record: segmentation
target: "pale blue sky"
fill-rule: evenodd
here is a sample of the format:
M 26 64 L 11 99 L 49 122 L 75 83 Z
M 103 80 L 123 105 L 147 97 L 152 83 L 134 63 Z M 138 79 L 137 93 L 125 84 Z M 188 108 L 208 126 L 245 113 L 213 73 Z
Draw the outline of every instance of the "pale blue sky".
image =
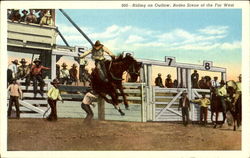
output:
M 74 21 L 90 38 L 94 42 L 98 39 L 112 51 L 117 54 L 123 51 L 130 51 L 134 52 L 136 57 L 143 58 L 163 60 L 164 56 L 175 56 L 179 62 L 187 62 L 200 63 L 204 60 L 209 60 L 214 61 L 215 65 L 228 64 L 236 63 L 241 64 L 241 31 L 242 26 L 241 13 L 241 9 L 211 9 L 193 10 L 189 9 L 177 10 L 127 10 L 114 9 L 110 10 L 106 9 L 100 10 L 64 10 Z M 58 9 L 56 12 L 56 23 L 62 33 L 68 41 L 70 45 L 82 45 L 90 47 L 87 42 L 69 22 Z M 58 38 L 58 43 L 63 44 L 59 37 Z

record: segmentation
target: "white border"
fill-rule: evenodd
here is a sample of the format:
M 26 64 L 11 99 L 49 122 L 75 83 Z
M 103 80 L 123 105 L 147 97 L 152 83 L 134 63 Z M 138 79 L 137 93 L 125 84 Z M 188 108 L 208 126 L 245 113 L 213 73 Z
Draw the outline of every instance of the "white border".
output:
M 242 8 L 242 54 L 243 92 L 243 113 L 242 142 L 242 151 L 34 151 L 30 152 L 16 151 L 7 152 L 7 117 L 6 110 L 7 112 L 6 102 L 7 94 L 5 90 L 6 88 L 6 79 L 7 59 L 7 24 L 6 20 L 1 20 L 1 49 L 0 66 L 1 90 L 0 99 L 1 103 L 0 114 L 1 118 L 0 122 L 1 126 L 1 156 L 14 158 L 15 157 L 61 157 L 90 157 L 88 158 L 97 157 L 142 157 L 146 158 L 159 157 L 188 157 L 192 158 L 197 157 L 201 158 L 214 157 L 239 157 L 250 158 L 250 124 L 249 89 L 249 82 L 250 84 L 249 75 L 250 75 L 249 68 L 250 63 L 249 50 L 249 2 L 245 1 L 223 1 L 225 2 L 218 1 L 187 1 L 191 3 L 219 3 L 223 4 L 224 2 L 233 3 L 235 8 Z M 143 8 L 122 8 L 121 3 L 130 3 L 128 4 L 139 3 L 149 4 L 152 3 L 174 3 L 173 1 L 124 1 L 75 1 L 61 1 L 63 2 L 55 1 L 34 2 L 28 1 L 11 1 L 7 2 L 1 2 L 1 19 L 7 19 L 6 8 L 53 8 L 58 9 L 62 8 L 67 9 L 128 9 L 145 9 Z M 154 8 L 151 9 L 201 9 L 201 8 L 184 7 L 176 8 Z M 204 7 L 203 9 L 215 9 L 215 7 Z M 177 1 L 176 3 L 188 3 L 184 1 Z M 216 9 L 227 9 L 222 7 Z

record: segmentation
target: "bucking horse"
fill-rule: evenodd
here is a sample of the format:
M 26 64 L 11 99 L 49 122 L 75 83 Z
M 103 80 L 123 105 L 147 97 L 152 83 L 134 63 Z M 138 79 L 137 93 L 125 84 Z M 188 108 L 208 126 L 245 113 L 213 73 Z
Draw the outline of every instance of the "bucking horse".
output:
M 118 100 L 118 96 L 119 96 L 117 88 L 120 92 L 123 98 L 126 109 L 130 109 L 126 98 L 126 95 L 123 90 L 124 88 L 122 85 L 122 76 L 125 71 L 127 71 L 131 77 L 130 81 L 132 82 L 136 82 L 138 78 L 140 69 L 142 64 L 136 61 L 131 55 L 131 54 L 127 53 L 124 58 L 123 54 L 119 55 L 116 59 L 109 61 L 111 60 L 107 60 L 105 61 L 105 65 L 107 72 L 107 74 L 108 82 L 105 82 L 99 78 L 97 67 L 92 71 L 90 79 L 91 79 L 91 85 L 93 90 L 101 97 L 107 102 L 113 104 L 115 108 L 119 111 L 121 115 L 125 115 L 125 113 L 120 109 L 119 104 L 121 101 Z M 111 100 L 108 99 L 106 95 L 110 96 Z

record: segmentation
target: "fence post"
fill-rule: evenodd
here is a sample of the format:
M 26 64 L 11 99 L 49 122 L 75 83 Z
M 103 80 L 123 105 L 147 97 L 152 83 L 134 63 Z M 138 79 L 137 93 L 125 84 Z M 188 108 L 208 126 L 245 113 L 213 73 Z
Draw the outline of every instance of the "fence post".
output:
M 105 103 L 103 98 L 99 97 L 98 98 L 98 119 L 101 120 L 105 120 Z
M 145 113 L 145 106 L 144 101 L 145 103 L 144 96 L 144 91 L 143 84 L 141 84 L 141 120 L 142 122 L 146 122 Z
M 153 87 L 152 90 L 152 121 L 155 121 L 155 108 L 156 110 L 155 103 L 155 87 Z

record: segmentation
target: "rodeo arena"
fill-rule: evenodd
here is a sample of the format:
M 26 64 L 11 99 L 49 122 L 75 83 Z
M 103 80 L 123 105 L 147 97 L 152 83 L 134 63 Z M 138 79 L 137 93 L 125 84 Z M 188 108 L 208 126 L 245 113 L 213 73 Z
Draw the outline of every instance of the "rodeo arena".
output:
M 30 58 L 14 58 L 8 67 L 7 73 L 8 89 L 8 150 L 190 150 L 232 150 L 241 148 L 241 74 L 238 74 L 238 81 L 227 81 L 227 68 L 217 67 L 215 62 L 205 60 L 200 64 L 180 63 L 174 56 L 165 56 L 160 60 L 142 59 L 133 57 L 136 52 L 129 52 L 125 50 L 118 55 L 114 55 L 105 43 L 96 39 L 92 41 L 78 26 L 63 9 L 59 9 L 59 13 L 63 14 L 75 29 L 79 31 L 92 46 L 91 48 L 84 46 L 70 46 L 56 25 L 54 9 L 9 9 L 8 14 L 8 51 L 23 54 L 30 55 Z M 176 75 L 158 73 L 158 76 L 152 76 L 152 70 L 154 66 L 176 69 Z M 214 72 L 217 76 L 201 76 L 198 72 Z M 56 45 L 56 39 L 61 38 L 66 45 Z M 59 62 L 65 57 L 72 59 L 72 63 L 65 61 Z M 59 135 L 48 134 L 55 132 Z M 91 62 L 94 63 L 90 69 Z

